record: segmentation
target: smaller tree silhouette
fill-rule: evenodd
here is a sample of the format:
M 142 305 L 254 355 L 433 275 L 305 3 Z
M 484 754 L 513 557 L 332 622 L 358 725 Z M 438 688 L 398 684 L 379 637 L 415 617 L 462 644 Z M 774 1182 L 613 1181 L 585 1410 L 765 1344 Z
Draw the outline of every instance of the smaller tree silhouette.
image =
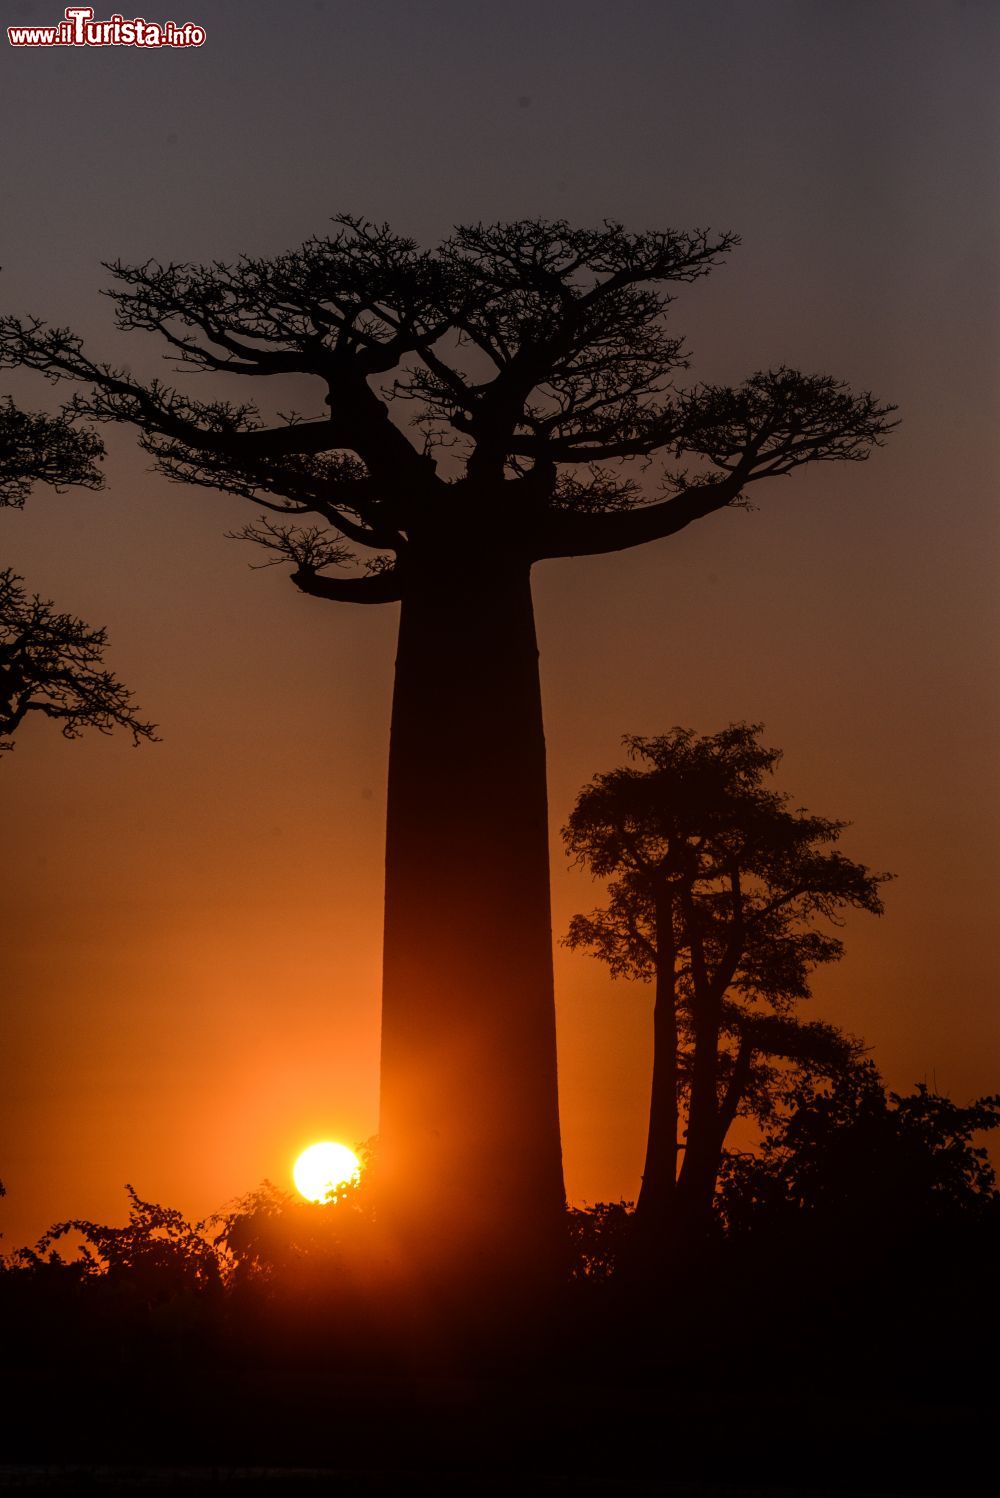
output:
M 882 876 L 847 858 L 834 847 L 846 824 L 789 809 L 788 797 L 767 786 L 781 753 L 760 744 L 761 725 L 739 723 L 705 738 L 680 727 L 658 738 L 625 738 L 631 758 L 644 763 L 598 775 L 581 793 L 563 834 L 570 855 L 608 882 L 608 905 L 572 919 L 565 944 L 600 956 L 615 975 L 655 982 L 653 1080 L 646 1157 L 635 1220 L 641 1238 L 658 1246 L 695 1235 L 707 1226 L 729 1127 L 740 1112 L 766 1119 L 793 1078 L 848 1070 L 861 1055 L 860 1043 L 828 1024 L 801 1021 L 792 1011 L 810 995 L 810 971 L 842 956 L 842 942 L 829 928 L 848 907 L 880 914 Z
M 51 602 L 25 592 L 22 578 L 9 568 L 0 569 L 0 751 L 13 749 L 12 738 L 29 714 L 37 713 L 60 722 L 65 737 L 75 738 L 90 726 L 105 734 L 120 726 L 131 732 L 135 743 L 155 737 L 153 725 L 137 717 L 129 690 L 102 664 L 108 636 L 103 628 L 94 629 L 72 615 L 56 612 Z M 34 483 L 43 482 L 59 490 L 71 485 L 97 489 L 103 480 L 97 466 L 104 449 L 95 434 L 75 428 L 65 419 L 22 412 L 9 399 L 0 403 L 0 507 L 21 508 Z

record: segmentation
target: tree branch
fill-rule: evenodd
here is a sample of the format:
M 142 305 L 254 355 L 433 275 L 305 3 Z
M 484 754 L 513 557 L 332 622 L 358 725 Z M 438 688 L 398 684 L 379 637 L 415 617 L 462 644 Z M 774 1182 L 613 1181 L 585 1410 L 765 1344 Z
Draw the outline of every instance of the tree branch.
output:
M 302 568 L 291 574 L 292 582 L 303 592 L 314 597 L 340 602 L 371 605 L 398 602 L 402 598 L 401 582 L 397 568 L 390 568 L 361 577 L 335 578 Z
M 535 560 L 617 552 L 677 533 L 694 521 L 732 504 L 740 494 L 743 479 L 733 476 L 728 478 L 694 485 L 665 501 L 629 510 L 590 514 L 550 511 L 540 519 L 533 550 Z

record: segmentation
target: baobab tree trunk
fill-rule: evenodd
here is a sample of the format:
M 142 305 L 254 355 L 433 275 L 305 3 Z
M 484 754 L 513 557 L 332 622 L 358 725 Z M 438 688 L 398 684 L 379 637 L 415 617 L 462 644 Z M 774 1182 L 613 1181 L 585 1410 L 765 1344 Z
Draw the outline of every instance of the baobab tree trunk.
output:
M 522 561 L 471 569 L 466 557 L 463 571 L 439 562 L 409 572 L 402 602 L 391 729 L 387 822 L 379 1162 L 380 1218 L 405 1265 L 450 1279 L 495 1272 L 516 1279 L 550 1272 L 558 1254 L 564 1196 L 558 1114 L 544 739 L 529 569 Z

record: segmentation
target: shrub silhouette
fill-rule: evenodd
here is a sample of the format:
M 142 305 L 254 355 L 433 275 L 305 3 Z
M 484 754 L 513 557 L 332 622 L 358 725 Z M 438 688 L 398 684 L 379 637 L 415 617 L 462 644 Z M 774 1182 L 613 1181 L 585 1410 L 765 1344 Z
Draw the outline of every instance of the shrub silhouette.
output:
M 181 1293 L 219 1289 L 223 1280 L 223 1266 L 213 1244 L 206 1238 L 203 1223 L 190 1224 L 178 1210 L 142 1200 L 131 1185 L 125 1186 L 129 1207 L 128 1222 L 121 1228 L 73 1218 L 54 1225 L 44 1234 L 35 1249 L 21 1249 L 16 1260 L 22 1267 L 35 1270 L 64 1265 L 84 1280 L 104 1279 L 114 1289 L 124 1287 L 143 1304 L 150 1307 Z M 54 1245 L 73 1233 L 82 1239 L 76 1260 L 64 1261 Z

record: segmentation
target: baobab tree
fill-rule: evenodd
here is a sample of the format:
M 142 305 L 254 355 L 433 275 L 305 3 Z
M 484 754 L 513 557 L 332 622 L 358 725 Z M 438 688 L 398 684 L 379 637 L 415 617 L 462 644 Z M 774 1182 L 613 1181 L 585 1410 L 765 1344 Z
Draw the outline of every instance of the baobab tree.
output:
M 512 1263 L 537 1262 L 558 1236 L 564 1199 L 557 1102 L 544 742 L 529 572 L 539 560 L 618 551 L 665 537 L 740 500 L 750 485 L 811 462 L 865 459 L 889 429 L 891 408 L 830 378 L 779 368 L 756 373 L 738 387 L 675 384 L 688 362 L 682 339 L 667 325 L 671 286 L 700 279 L 738 243 L 735 234 L 627 231 L 615 222 L 594 230 L 539 220 L 460 227 L 433 251 L 358 218 L 343 216 L 333 234 L 271 259 L 243 257 L 233 264 L 111 264 L 119 328 L 154 333 L 181 371 L 215 374 L 222 390 L 211 400 L 92 358 L 72 331 L 9 317 L 0 324 L 0 357 L 78 384 L 68 416 L 130 423 L 164 475 L 243 496 L 267 516 L 243 532 L 292 565 L 292 582 L 310 596 L 334 602 L 401 605 L 389 758 L 379 1157 L 384 1223 L 392 1222 L 411 1253 L 491 1254 Z M 225 398 L 240 378 L 273 389 L 290 376 L 289 402 L 311 382 L 322 415 Z
M 153 726 L 137 717 L 129 690 L 105 666 L 106 631 L 68 614 L 55 611 L 51 602 L 26 592 L 22 578 L 8 567 L 0 570 L 0 752 L 13 748 L 13 734 L 34 714 L 58 722 L 64 737 L 76 738 L 88 727 L 106 733 L 119 726 L 132 733 L 134 742 L 153 737 Z M 41 481 L 58 490 L 74 485 L 97 489 L 103 482 L 98 464 L 104 452 L 96 434 L 72 426 L 63 418 L 24 412 L 8 399 L 0 404 L 0 507 L 22 507 L 33 486 Z
M 657 1253 L 689 1247 L 708 1225 L 727 1135 L 738 1113 L 768 1119 L 780 1094 L 809 1077 L 848 1072 L 861 1061 L 860 1044 L 827 1023 L 801 1020 L 794 1010 L 811 995 L 811 971 L 842 957 L 843 943 L 832 927 L 848 909 L 882 913 L 881 887 L 887 878 L 849 859 L 835 846 L 846 824 L 789 809 L 789 798 L 768 784 L 781 753 L 760 743 L 761 725 L 740 723 L 704 738 L 680 727 L 661 737 L 625 739 L 634 763 L 597 776 L 581 792 L 563 834 L 570 855 L 608 883 L 608 905 L 571 921 L 566 943 L 605 960 L 614 975 L 654 982 L 653 1073 L 645 1165 L 635 1219 L 640 1239 Z

